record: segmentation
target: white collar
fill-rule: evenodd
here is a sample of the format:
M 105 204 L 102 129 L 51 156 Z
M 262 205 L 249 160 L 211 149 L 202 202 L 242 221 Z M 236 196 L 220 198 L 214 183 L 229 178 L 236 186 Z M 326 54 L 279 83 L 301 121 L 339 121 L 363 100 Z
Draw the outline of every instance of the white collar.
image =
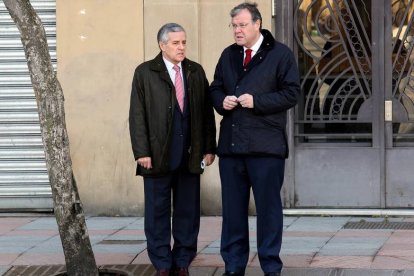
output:
M 253 54 L 257 53 L 257 52 L 259 49 L 264 39 L 263 35 L 261 33 L 260 36 L 258 40 L 252 47 L 248 48 L 244 46 L 243 45 L 244 51 L 247 49 L 251 49 Z
M 166 66 L 168 70 L 173 70 L 173 67 L 176 65 L 174 64 L 168 60 L 163 56 L 163 59 Z M 181 62 L 180 61 L 177 65 L 179 66 L 180 70 L 182 70 Z

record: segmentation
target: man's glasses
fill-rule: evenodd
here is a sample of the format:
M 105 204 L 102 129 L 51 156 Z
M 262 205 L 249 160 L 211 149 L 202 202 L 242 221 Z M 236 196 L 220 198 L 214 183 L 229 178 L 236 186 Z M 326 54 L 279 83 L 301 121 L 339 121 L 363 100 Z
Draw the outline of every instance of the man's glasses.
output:
M 238 29 L 236 28 L 242 29 L 242 30 L 246 28 L 250 23 L 241 23 L 239 24 L 228 24 L 230 25 L 228 26 L 234 30 Z

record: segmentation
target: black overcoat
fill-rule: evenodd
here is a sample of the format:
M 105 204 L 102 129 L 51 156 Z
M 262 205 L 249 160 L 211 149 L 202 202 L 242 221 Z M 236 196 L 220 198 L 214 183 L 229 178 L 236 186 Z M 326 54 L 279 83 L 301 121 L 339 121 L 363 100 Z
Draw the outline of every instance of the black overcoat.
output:
M 288 153 L 288 148 L 286 132 L 286 124 L 287 110 L 293 107 L 297 103 L 300 93 L 299 75 L 295 59 L 291 50 L 285 45 L 276 41 L 268 30 L 261 30 L 264 39 L 258 51 L 246 68 L 243 68 L 243 47 L 233 44 L 224 50 L 217 64 L 213 81 L 210 87 L 210 94 L 215 110 L 223 116 L 221 123 L 217 153 L 219 156 L 243 154 L 262 156 L 270 155 L 287 159 Z M 223 109 L 223 101 L 226 96 L 231 95 L 239 96 L 246 93 L 253 95 L 254 109 L 244 108 L 239 105 L 234 109 L 229 111 Z
M 137 165 L 137 175 L 150 176 L 162 176 L 169 172 L 169 157 L 172 132 L 172 124 L 175 107 L 178 103 L 175 96 L 175 90 L 162 57 L 161 52 L 155 59 L 145 62 L 137 67 L 134 74 L 132 85 L 129 116 L 129 123 L 132 147 L 135 160 L 141 157 L 151 157 L 153 168 L 149 170 Z M 208 94 L 208 82 L 203 68 L 198 64 L 188 59 L 184 59 L 182 63 L 190 112 L 190 130 L 191 144 L 188 168 L 191 173 L 201 174 L 203 170 L 200 165 L 204 154 L 216 152 L 216 131 L 214 113 Z

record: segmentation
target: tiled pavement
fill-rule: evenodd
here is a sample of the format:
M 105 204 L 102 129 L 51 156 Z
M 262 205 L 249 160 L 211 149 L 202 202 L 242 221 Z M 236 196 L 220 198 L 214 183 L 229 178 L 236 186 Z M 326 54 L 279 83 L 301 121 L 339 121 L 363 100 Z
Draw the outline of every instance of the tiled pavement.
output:
M 351 221 L 380 221 L 384 218 L 354 217 L 284 217 L 284 234 L 281 255 L 285 268 L 282 275 L 414 275 L 414 230 L 351 230 L 343 228 L 344 224 Z M 54 265 L 58 265 L 63 270 L 64 256 L 54 216 L 38 216 L 16 217 L 4 215 L 0 217 L 0 275 L 50 275 L 39 273 Z M 117 267 L 135 272 L 130 275 L 152 275 L 153 271 L 147 255 L 144 231 L 144 222 L 142 217 L 88 217 L 87 224 L 97 264 L 109 268 L 113 265 L 124 265 Z M 223 263 L 219 253 L 221 222 L 221 217 L 202 217 L 199 239 L 199 252 L 191 267 L 192 275 L 221 275 L 223 271 Z M 247 275 L 261 275 L 257 254 L 255 217 L 250 217 L 251 252 Z M 407 221 L 414 222 L 413 218 L 398 217 L 387 219 L 391 221 Z M 27 272 L 38 269 L 38 272 Z

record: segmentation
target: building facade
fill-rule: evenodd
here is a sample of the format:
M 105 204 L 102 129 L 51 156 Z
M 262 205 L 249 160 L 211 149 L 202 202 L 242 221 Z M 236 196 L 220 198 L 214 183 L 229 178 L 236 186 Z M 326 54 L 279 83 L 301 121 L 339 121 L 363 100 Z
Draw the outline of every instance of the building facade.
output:
M 283 199 L 286 208 L 411 208 L 414 195 L 414 116 L 413 31 L 414 27 L 413 0 L 383 0 L 379 1 L 363 0 L 257 0 L 263 18 L 263 27 L 272 31 L 278 39 L 291 47 L 296 54 L 301 74 L 302 97 L 297 107 L 289 112 L 288 131 L 291 154 L 287 162 Z M 202 64 L 210 81 L 222 50 L 233 42 L 229 11 L 241 1 L 197 0 L 70 0 L 31 0 L 46 25 L 51 52 L 56 51 L 58 77 L 64 91 L 67 124 L 74 170 L 83 204 L 87 213 L 99 215 L 143 215 L 143 179 L 135 176 L 135 167 L 129 139 L 128 114 L 131 83 L 134 69 L 139 64 L 154 57 L 158 52 L 156 34 L 160 26 L 167 22 L 177 22 L 187 30 L 188 57 Z M 0 32 L 0 75 L 0 118 L 5 126 L 0 138 L 0 150 L 5 153 L 0 160 L 0 209 L 51 209 L 51 200 L 47 190 L 47 178 L 36 124 L 34 99 L 30 92 L 28 80 L 24 76 L 22 55 L 17 53 L 16 72 L 7 74 L 12 58 L 7 53 L 13 53 L 19 38 L 14 37 L 12 45 L 7 34 Z M 220 181 L 217 162 L 202 174 L 202 213 L 208 215 L 219 215 L 221 211 Z M 0 28 L 13 29 L 6 13 L 0 8 L 1 15 Z M 21 112 L 26 104 L 31 107 L 29 115 Z M 216 114 L 217 125 L 221 118 Z M 254 202 L 250 211 L 254 212 Z

